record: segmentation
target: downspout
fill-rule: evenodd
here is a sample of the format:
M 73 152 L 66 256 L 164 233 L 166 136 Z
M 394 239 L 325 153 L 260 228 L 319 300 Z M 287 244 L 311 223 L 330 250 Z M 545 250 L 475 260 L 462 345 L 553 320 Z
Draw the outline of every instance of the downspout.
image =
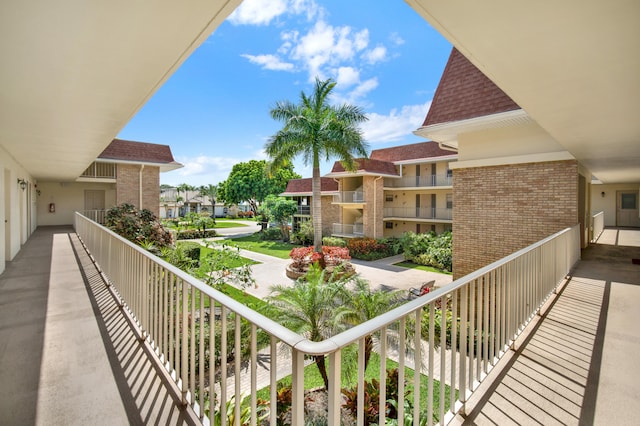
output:
M 139 210 L 142 210 L 143 206 L 142 205 L 143 200 L 142 191 L 142 186 L 143 188 L 142 181 L 144 166 L 146 165 L 142 164 L 141 163 L 139 174 Z
M 382 179 L 382 176 L 380 176 L 374 179 L 374 209 L 373 213 L 374 225 L 374 238 L 376 238 L 377 232 L 377 213 L 376 215 L 377 209 L 377 197 L 376 182 L 381 179 Z

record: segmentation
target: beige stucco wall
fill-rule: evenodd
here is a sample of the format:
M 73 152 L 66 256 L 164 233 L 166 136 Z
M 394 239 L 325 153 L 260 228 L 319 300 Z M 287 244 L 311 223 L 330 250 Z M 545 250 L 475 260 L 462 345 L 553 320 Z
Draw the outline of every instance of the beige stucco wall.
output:
M 594 214 L 600 211 L 604 211 L 604 225 L 611 227 L 617 226 L 616 222 L 617 196 L 618 191 L 631 191 L 640 192 L 640 184 L 636 183 L 630 183 L 628 184 L 595 184 L 591 185 L 591 214 Z M 602 194 L 604 191 L 604 197 Z
M 116 197 L 115 184 L 111 183 L 71 182 L 40 182 L 37 187 L 41 192 L 38 201 L 38 205 L 37 212 L 39 225 L 68 225 L 73 224 L 73 216 L 75 211 L 84 211 L 84 205 L 85 190 L 105 190 L 105 208 L 107 209 L 116 205 Z M 49 203 L 55 203 L 55 213 L 49 212 Z
M 20 164 L 15 161 L 11 155 L 0 146 L 0 274 L 4 271 L 7 261 L 12 260 L 37 226 L 38 224 L 35 212 L 37 202 L 36 191 L 36 184 L 33 179 Z M 18 186 L 18 179 L 24 179 L 28 184 L 24 191 Z
M 460 149 L 458 155 L 459 161 L 463 161 L 525 155 L 540 153 L 557 152 L 565 151 L 565 148 L 560 145 L 543 129 L 535 121 L 526 124 L 501 128 L 466 133 L 459 135 L 459 143 Z

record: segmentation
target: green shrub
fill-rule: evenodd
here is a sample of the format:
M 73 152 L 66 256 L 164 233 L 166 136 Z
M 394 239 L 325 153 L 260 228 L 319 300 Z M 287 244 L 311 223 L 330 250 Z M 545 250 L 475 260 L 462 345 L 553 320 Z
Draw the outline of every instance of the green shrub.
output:
M 347 243 L 347 247 L 351 256 L 354 258 L 364 260 L 375 260 L 387 257 L 391 255 L 388 245 L 377 240 L 364 237 L 366 238 L 357 238 L 349 239 Z
M 300 225 L 299 231 L 295 232 L 292 237 L 291 243 L 301 245 L 312 245 L 314 238 L 314 230 L 313 225 L 311 220 L 303 222 Z
M 269 241 L 280 240 L 282 239 L 282 233 L 281 229 L 276 227 L 272 227 L 259 232 L 260 239 Z
M 145 243 L 148 247 L 153 246 L 158 249 L 172 245 L 172 235 L 167 231 L 156 217 L 151 211 L 144 209 L 139 211 L 135 206 L 126 203 L 108 209 L 106 216 L 106 226 L 121 236 L 132 242 L 138 244 Z
M 199 264 L 201 245 L 196 242 L 184 242 L 179 245 L 182 249 L 184 251 L 184 255 L 190 259 L 198 263 Z
M 322 245 L 325 246 L 346 247 L 347 247 L 347 241 L 341 238 L 337 237 L 323 237 L 322 241 Z
M 205 238 L 209 238 L 217 236 L 217 233 L 213 230 L 208 230 L 204 231 L 193 229 L 179 231 L 176 238 L 179 240 L 196 239 Z
M 439 269 L 450 271 L 452 270 L 452 236 L 451 232 L 447 232 L 437 235 L 433 232 L 421 234 L 417 234 L 412 232 L 406 232 L 401 239 L 405 259 L 420 265 L 432 266 Z

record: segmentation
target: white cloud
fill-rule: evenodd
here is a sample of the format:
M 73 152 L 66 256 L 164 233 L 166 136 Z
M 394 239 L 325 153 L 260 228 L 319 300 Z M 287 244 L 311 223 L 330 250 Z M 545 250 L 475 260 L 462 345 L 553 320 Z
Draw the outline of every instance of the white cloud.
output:
M 405 40 L 401 38 L 399 34 L 394 32 L 395 33 L 391 33 L 389 37 L 390 41 L 396 45 L 401 45 L 405 43 Z
M 423 104 L 402 106 L 401 110 L 393 109 L 386 115 L 375 113 L 368 114 L 369 120 L 361 125 L 363 131 L 365 140 L 371 143 L 379 143 L 399 141 L 410 135 L 422 125 L 431 105 L 431 100 Z
M 347 87 L 356 84 L 360 81 L 360 75 L 359 71 L 352 67 L 339 67 L 336 74 L 336 81 L 338 86 L 343 87 Z
M 263 69 L 281 71 L 292 71 L 294 68 L 294 64 L 286 62 L 282 62 L 277 56 L 269 54 L 263 55 L 256 55 L 242 54 L 241 56 L 246 58 L 252 63 L 260 65 Z
M 176 185 L 182 183 L 187 183 L 191 185 L 197 186 L 209 184 L 216 184 L 226 180 L 234 164 L 247 161 L 255 158 L 239 159 L 241 158 L 221 157 L 200 155 L 195 157 L 185 157 L 177 156 L 176 160 L 184 165 L 184 167 L 170 172 L 161 174 L 161 182 L 167 184 Z
M 385 60 L 387 57 L 387 49 L 383 46 L 378 45 L 373 49 L 365 51 L 362 56 L 363 59 L 370 64 L 374 64 Z
M 240 6 L 228 17 L 228 21 L 235 25 L 269 25 L 271 21 L 284 14 L 299 15 L 305 14 L 309 21 L 322 12 L 321 8 L 316 4 L 314 0 L 244 0 Z
M 328 71 L 325 67 L 338 65 L 352 60 L 355 54 L 367 47 L 369 37 L 367 28 L 354 33 L 351 27 L 347 26 L 339 27 L 334 27 L 322 20 L 317 22 L 308 33 L 295 39 L 296 43 L 291 50 L 291 58 L 302 62 L 304 68 L 308 70 L 310 82 L 316 77 L 324 78 Z M 291 33 L 284 33 L 285 42 L 290 42 L 292 38 Z

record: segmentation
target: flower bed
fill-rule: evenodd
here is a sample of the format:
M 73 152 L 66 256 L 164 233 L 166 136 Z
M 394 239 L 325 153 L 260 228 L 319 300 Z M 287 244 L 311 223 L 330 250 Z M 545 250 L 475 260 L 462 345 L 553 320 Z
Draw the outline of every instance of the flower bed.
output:
M 289 278 L 296 279 L 305 275 L 309 271 L 309 266 L 324 259 L 325 269 L 330 273 L 337 268 L 342 268 L 341 275 L 349 275 L 355 273 L 354 269 L 350 262 L 351 258 L 347 248 L 331 246 L 322 246 L 323 253 L 321 254 L 314 251 L 314 247 L 302 247 L 291 249 L 290 256 L 292 262 L 287 268 L 287 275 Z

